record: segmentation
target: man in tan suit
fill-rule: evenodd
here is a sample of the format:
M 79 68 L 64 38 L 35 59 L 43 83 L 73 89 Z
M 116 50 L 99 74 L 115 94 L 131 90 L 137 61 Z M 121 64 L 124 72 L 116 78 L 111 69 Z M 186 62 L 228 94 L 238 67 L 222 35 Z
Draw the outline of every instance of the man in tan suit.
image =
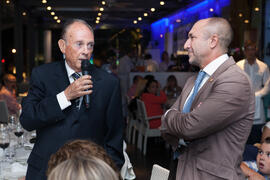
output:
M 237 180 L 245 178 L 240 168 L 240 164 L 242 160 L 242 154 L 252 125 L 254 114 L 254 94 L 248 77 L 235 63 L 232 57 L 229 58 L 227 54 L 228 47 L 232 39 L 232 30 L 228 21 L 222 18 L 215 17 L 197 21 L 188 34 L 188 39 L 183 47 L 188 51 L 190 64 L 199 66 L 201 70 L 198 77 L 194 76 L 189 79 L 184 87 L 181 95 L 176 102 L 163 116 L 161 129 L 164 139 L 171 144 L 176 151 L 175 156 L 178 160 L 176 180 L 213 180 L 222 179 Z

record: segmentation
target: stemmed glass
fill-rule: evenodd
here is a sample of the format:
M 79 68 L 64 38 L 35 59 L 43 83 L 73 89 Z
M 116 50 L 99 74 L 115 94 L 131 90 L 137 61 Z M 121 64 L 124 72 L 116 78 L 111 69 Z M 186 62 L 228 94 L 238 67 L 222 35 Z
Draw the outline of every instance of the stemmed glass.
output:
M 15 124 L 14 131 L 15 137 L 16 135 L 19 139 L 18 144 L 20 145 L 17 147 L 22 147 L 23 145 L 23 140 L 24 142 L 23 138 L 24 130 L 21 125 L 20 122 L 18 122 Z

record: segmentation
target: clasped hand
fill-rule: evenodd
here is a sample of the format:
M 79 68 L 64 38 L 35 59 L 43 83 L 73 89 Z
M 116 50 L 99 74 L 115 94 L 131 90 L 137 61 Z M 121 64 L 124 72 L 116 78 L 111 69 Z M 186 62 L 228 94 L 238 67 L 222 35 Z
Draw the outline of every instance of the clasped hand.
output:
M 64 91 L 64 93 L 66 97 L 69 101 L 85 95 L 93 93 L 92 92 L 91 88 L 93 87 L 93 82 L 92 84 L 91 76 L 89 75 L 84 75 L 69 85 Z

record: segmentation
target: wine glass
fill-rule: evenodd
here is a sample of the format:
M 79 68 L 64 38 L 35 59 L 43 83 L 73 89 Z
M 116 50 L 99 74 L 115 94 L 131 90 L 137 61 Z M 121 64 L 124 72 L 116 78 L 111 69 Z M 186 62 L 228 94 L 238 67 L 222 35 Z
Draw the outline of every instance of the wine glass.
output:
M 4 162 L 8 161 L 6 159 L 6 153 L 5 151 L 8 146 L 9 146 L 10 142 L 10 137 L 8 132 L 7 131 L 6 127 L 3 125 L 5 124 L 1 124 L 0 127 L 0 146 L 3 150 L 3 162 Z
M 15 136 L 17 136 L 19 138 L 18 143 L 18 147 L 22 147 L 23 145 L 23 140 L 24 142 L 23 138 L 24 130 L 21 125 L 20 122 L 17 122 L 14 128 L 14 132 Z

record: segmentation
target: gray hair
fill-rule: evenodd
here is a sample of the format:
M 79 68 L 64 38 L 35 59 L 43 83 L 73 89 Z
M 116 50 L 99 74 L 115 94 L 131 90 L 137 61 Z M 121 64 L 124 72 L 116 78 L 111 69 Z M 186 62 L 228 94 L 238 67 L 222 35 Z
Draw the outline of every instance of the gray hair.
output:
M 212 17 L 207 19 L 206 18 L 207 22 L 206 27 L 208 32 L 210 35 L 217 34 L 219 39 L 220 45 L 224 50 L 225 51 L 227 51 L 230 44 L 233 38 L 233 32 L 232 28 L 230 24 L 226 19 L 219 17 Z
M 66 36 L 65 38 L 68 29 L 72 24 L 77 23 L 81 23 L 88 27 L 90 31 L 94 34 L 93 28 L 85 21 L 81 19 L 71 19 L 67 21 L 66 21 L 64 25 L 62 30 L 61 37 L 62 39 L 66 40 Z

